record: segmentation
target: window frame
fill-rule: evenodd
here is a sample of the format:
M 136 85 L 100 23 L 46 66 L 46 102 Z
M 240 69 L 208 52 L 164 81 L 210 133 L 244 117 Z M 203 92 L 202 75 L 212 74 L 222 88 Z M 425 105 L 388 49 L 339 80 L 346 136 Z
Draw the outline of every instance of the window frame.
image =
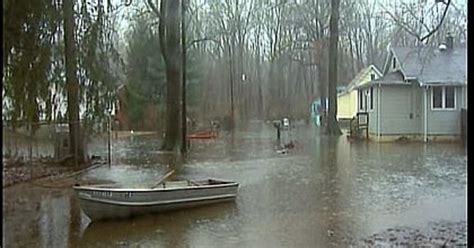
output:
M 431 89 L 431 110 L 434 111 L 453 111 L 457 109 L 457 96 L 456 91 L 457 91 L 455 86 L 432 86 Z M 454 99 L 454 107 L 450 108 L 447 108 L 446 105 L 446 88 L 451 88 L 453 89 Z M 434 88 L 441 88 L 441 108 L 435 107 L 434 106 Z

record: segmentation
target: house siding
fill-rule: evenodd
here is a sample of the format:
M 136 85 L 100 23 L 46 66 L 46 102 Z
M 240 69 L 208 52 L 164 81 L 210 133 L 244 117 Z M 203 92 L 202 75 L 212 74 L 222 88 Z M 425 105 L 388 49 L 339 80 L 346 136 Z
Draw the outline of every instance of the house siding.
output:
M 351 93 L 353 92 L 348 92 L 348 93 L 338 96 L 337 103 L 338 109 L 337 118 L 340 119 L 346 119 L 351 118 L 353 117 L 353 113 L 351 105 Z
M 378 92 L 378 86 L 372 86 L 373 88 L 373 95 L 371 96 L 373 99 L 373 110 L 368 109 L 369 123 L 369 133 L 377 133 L 378 129 L 377 128 L 377 118 L 378 114 L 377 110 Z
M 460 118 L 460 109 L 465 105 L 463 95 L 465 95 L 465 87 L 456 87 L 455 94 L 456 92 L 456 105 L 454 110 L 432 110 L 431 108 L 432 104 L 431 99 L 432 91 L 432 87 L 428 91 L 428 135 L 459 135 L 461 129 Z
M 421 101 L 418 95 L 413 93 L 413 86 L 407 85 L 386 85 L 381 87 L 381 96 L 380 103 L 381 107 L 380 130 L 381 135 L 420 134 L 421 113 L 417 109 L 420 104 L 416 104 Z M 376 132 L 376 118 L 374 125 Z
M 424 120 L 425 114 L 424 109 L 425 105 L 424 100 L 424 90 L 415 83 L 411 85 L 382 85 L 380 92 L 380 105 L 381 109 L 380 114 L 380 135 L 415 135 L 422 136 L 424 133 Z M 461 131 L 460 122 L 460 110 L 466 106 L 466 87 L 456 87 L 456 108 L 453 110 L 431 110 L 431 100 L 432 88 L 429 89 L 427 95 L 427 127 L 429 136 L 438 135 L 459 135 Z M 377 107 L 378 95 L 377 91 L 378 85 L 374 89 L 374 110 L 369 112 L 369 132 L 374 135 L 378 135 L 377 118 L 378 112 Z
M 417 134 L 423 134 L 424 132 L 424 102 L 423 98 L 424 90 L 420 87 L 418 83 L 413 83 L 412 86 L 412 100 L 413 98 L 412 106 L 414 126 Z
M 466 108 L 467 110 L 467 87 L 461 87 L 460 91 L 461 91 L 462 100 L 462 104 L 460 105 L 462 108 Z

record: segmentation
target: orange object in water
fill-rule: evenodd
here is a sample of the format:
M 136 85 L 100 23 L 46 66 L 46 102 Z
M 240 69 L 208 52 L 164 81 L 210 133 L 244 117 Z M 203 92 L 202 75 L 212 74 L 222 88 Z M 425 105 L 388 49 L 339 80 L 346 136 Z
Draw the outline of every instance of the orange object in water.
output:
M 193 133 L 187 135 L 187 138 L 190 139 L 212 139 L 217 137 L 217 132 L 213 130 L 200 130 L 202 131 L 197 131 Z

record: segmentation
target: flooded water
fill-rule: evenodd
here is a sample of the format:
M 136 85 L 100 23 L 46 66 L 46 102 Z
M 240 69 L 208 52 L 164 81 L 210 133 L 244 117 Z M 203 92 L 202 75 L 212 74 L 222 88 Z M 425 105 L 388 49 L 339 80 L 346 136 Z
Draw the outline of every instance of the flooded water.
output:
M 118 182 L 127 185 L 150 185 L 170 168 L 177 169 L 176 178 L 201 179 L 210 177 L 234 180 L 241 184 L 236 202 L 145 216 L 130 219 L 91 223 L 81 211 L 71 189 L 42 188 L 31 184 L 21 184 L 4 189 L 4 234 L 4 247 L 252 247 L 347 247 L 356 240 L 388 228 L 402 226 L 417 228 L 434 221 L 465 221 L 467 209 L 467 157 L 465 149 L 458 144 L 448 143 L 384 143 L 366 142 L 350 143 L 344 135 L 336 138 L 319 135 L 318 129 L 308 126 L 297 126 L 292 130 L 296 146 L 287 154 L 277 154 L 276 132 L 270 124 L 254 123 L 233 134 L 222 132 L 217 140 L 193 141 L 190 155 L 180 161 L 158 151 L 158 143 L 154 137 L 136 137 L 113 140 L 113 165 L 100 167 L 83 175 L 81 180 L 99 179 Z

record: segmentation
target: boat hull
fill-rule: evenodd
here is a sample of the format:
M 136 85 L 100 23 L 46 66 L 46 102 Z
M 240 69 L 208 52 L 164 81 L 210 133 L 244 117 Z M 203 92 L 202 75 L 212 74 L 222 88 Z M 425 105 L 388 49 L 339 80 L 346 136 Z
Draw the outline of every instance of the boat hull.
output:
M 78 186 L 74 187 L 82 209 L 87 216 L 93 221 L 106 219 L 125 218 L 145 214 L 169 211 L 200 206 L 210 204 L 235 200 L 237 194 L 238 184 L 231 182 L 219 184 L 198 186 L 193 185 L 182 187 L 167 187 L 165 182 L 161 188 L 151 189 L 135 189 L 113 188 L 99 188 L 83 186 Z

